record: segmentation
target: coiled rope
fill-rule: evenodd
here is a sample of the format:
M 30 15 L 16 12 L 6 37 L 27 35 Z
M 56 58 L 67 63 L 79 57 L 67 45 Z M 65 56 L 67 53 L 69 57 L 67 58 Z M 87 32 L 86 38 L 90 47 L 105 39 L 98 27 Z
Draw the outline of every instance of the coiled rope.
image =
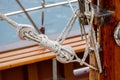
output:
M 26 26 L 22 26 L 22 27 L 19 31 L 19 35 L 21 39 L 27 40 L 31 40 L 36 42 L 40 45 L 56 53 L 56 58 L 59 62 L 64 63 L 77 62 L 81 63 L 81 59 L 77 57 L 77 56 L 72 47 L 68 46 L 61 46 L 58 42 L 54 41 L 53 41 L 49 39 L 48 38 L 46 35 L 42 34 L 38 34 L 34 33 L 34 32 L 30 25 Z M 83 64 L 93 69 L 97 70 L 98 69 L 90 65 L 85 62 L 83 62 Z
M 96 38 L 95 32 L 93 26 L 94 12 L 93 5 L 92 7 L 91 0 L 85 0 L 85 13 L 84 14 L 86 15 L 88 24 L 89 25 L 89 29 L 88 36 L 86 40 L 86 47 L 85 52 L 82 59 L 81 66 L 83 61 L 84 62 L 86 59 L 88 55 L 88 53 L 90 53 L 91 48 L 92 48 L 95 54 L 96 59 L 98 67 L 100 74 L 102 71 L 102 69 L 99 55 L 99 46 L 97 41 Z M 92 42 L 92 43 L 90 43 L 90 39 Z M 91 46 L 89 45 L 91 44 Z

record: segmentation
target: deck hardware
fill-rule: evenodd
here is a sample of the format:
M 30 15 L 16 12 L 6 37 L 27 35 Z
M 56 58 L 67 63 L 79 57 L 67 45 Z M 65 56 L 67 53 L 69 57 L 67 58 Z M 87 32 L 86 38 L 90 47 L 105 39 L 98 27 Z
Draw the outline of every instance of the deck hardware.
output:
M 109 23 L 109 18 L 110 18 L 113 13 L 114 15 L 114 11 L 106 10 L 99 8 L 99 12 L 98 12 L 97 8 L 98 10 L 98 6 L 94 5 L 93 5 L 95 12 L 95 19 L 94 24 L 96 25 L 100 25 L 101 27 L 101 25 Z
M 34 29 L 30 27 L 32 26 L 26 25 L 28 26 L 21 26 L 21 28 L 18 34 L 19 34 L 20 38 L 25 40 L 29 40 L 37 42 L 38 44 L 56 53 L 56 58 L 59 62 L 64 63 L 77 62 L 81 63 L 81 59 L 79 58 L 78 57 L 75 53 L 73 49 L 74 48 L 72 48 L 69 46 L 63 46 L 58 43 L 58 42 L 48 39 L 48 37 L 46 35 L 42 34 L 38 34 L 33 31 L 35 30 L 31 30 Z M 83 62 L 83 64 L 95 70 L 96 70 L 98 69 L 94 67 L 85 62 Z M 31 29 L 27 29 L 30 28 L 31 28 Z
M 85 30 L 85 25 L 89 24 L 87 22 L 87 21 L 86 17 L 84 13 L 85 6 L 84 5 L 85 1 L 83 0 L 78 0 L 79 5 L 79 9 L 77 15 L 78 15 L 78 19 L 81 32 L 81 39 L 83 39 L 84 37 L 82 36 L 85 36 L 85 39 L 87 38 L 86 35 L 87 34 Z
M 114 38 L 118 46 L 120 46 L 120 21 L 114 31 Z
M 95 16 L 94 17 L 95 14 L 94 7 L 92 3 L 91 4 L 91 0 L 87 0 L 89 1 L 85 0 L 84 5 L 85 9 L 84 10 L 84 14 L 87 20 L 87 23 L 89 27 L 88 35 L 86 39 L 86 45 L 85 52 L 82 59 L 81 66 L 83 61 L 84 62 L 85 61 L 87 57 L 90 52 L 88 51 L 90 51 L 90 47 L 93 47 L 93 51 L 94 51 L 97 63 L 99 72 L 100 74 L 102 72 L 101 61 L 100 63 L 99 49 L 98 51 L 99 47 L 97 46 L 99 46 L 97 41 L 96 38 L 95 32 L 93 26 L 93 20 Z M 99 6 L 99 3 L 98 4 Z
M 16 1 L 20 7 L 27 17 L 34 27 L 38 33 L 41 33 L 37 26 L 30 16 L 27 12 L 22 5 L 19 0 L 16 0 Z

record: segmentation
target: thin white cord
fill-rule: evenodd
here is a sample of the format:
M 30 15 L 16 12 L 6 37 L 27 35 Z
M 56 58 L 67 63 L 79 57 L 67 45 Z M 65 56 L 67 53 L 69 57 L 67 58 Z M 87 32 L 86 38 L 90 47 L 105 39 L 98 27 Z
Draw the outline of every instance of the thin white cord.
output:
M 90 27 L 89 28 L 88 37 L 86 41 L 86 47 L 85 52 L 82 59 L 81 66 L 83 63 L 83 61 L 84 63 L 88 55 L 89 51 L 89 47 L 88 47 L 90 44 L 90 38 L 92 42 L 92 45 L 95 55 L 98 67 L 100 74 L 102 71 L 101 62 L 100 61 L 99 52 L 98 47 L 99 49 L 98 44 L 96 38 L 94 29 L 93 28 L 93 24 L 94 14 L 94 10 L 90 0 L 88 1 L 86 0 L 85 3 L 85 14 L 87 18 L 88 24 Z
M 40 45 L 56 53 L 56 58 L 59 62 L 64 63 L 77 62 L 81 63 L 81 59 L 78 58 L 75 52 L 72 47 L 68 46 L 61 46 L 58 42 L 54 41 L 53 41 L 49 39 L 48 38 L 46 35 L 42 34 L 37 34 L 33 32 L 32 28 L 31 28 L 28 26 L 25 27 L 25 26 L 21 28 L 19 32 L 19 34 L 21 39 L 25 39 L 35 41 Z M 90 65 L 85 62 L 83 62 L 83 64 L 93 69 L 98 70 L 96 68 Z
M 72 15 L 71 19 L 70 20 L 67 24 L 64 29 L 61 33 L 57 40 L 55 40 L 61 44 L 62 42 L 63 44 L 63 42 L 66 38 L 70 32 L 77 17 L 76 15 Z
M 84 62 L 86 59 L 89 53 L 90 48 L 89 50 L 90 46 L 89 47 L 90 44 L 90 40 L 92 32 L 91 34 L 92 25 L 94 16 L 94 8 L 93 10 L 92 6 L 90 6 L 91 10 L 91 12 L 89 9 L 86 9 L 87 8 L 88 8 L 88 3 L 89 5 L 90 3 L 91 2 L 87 3 L 89 2 L 85 3 L 87 5 L 85 6 L 86 11 L 85 12 L 86 14 L 89 27 L 88 35 L 86 41 L 86 46 L 84 54 L 82 59 L 81 66 L 83 61 Z M 90 20 L 90 21 L 89 22 L 89 20 Z
M 87 45 L 84 56 L 82 60 L 78 58 L 73 49 L 69 46 L 61 46 L 57 41 L 53 41 L 49 39 L 48 38 L 46 35 L 41 34 L 39 35 L 33 32 L 33 31 L 30 27 L 32 26 L 28 25 L 22 25 L 22 28 L 20 29 L 19 30 L 18 26 L 21 26 L 15 22 L 14 21 L 10 19 L 6 16 L 2 14 L 0 14 L 0 18 L 4 19 L 5 20 L 16 28 L 17 32 L 19 32 L 19 35 L 21 39 L 24 39 L 31 40 L 35 41 L 39 43 L 39 45 L 41 45 L 50 50 L 56 53 L 56 56 L 57 60 L 61 62 L 62 63 L 76 62 L 80 62 L 78 63 L 83 64 L 93 69 L 97 70 L 96 68 L 86 63 L 85 60 L 89 52 L 89 46 L 90 45 L 86 44 Z M 102 71 L 99 55 L 98 49 L 97 42 L 95 38 L 94 30 L 92 26 L 94 15 L 94 10 L 92 6 L 90 6 L 88 5 L 92 3 L 89 3 L 92 1 L 88 0 L 90 1 L 85 0 L 85 12 L 84 14 L 86 15 L 88 22 L 90 26 L 90 29 L 88 35 L 93 36 L 91 37 L 93 41 L 92 42 L 96 58 L 97 58 L 98 67 L 100 72 L 102 72 Z M 68 1 L 68 2 L 70 6 L 73 13 L 73 15 L 75 15 L 68 25 L 69 29 L 67 29 L 67 33 L 64 38 L 63 41 L 69 33 L 75 20 L 76 19 L 76 15 L 74 10 L 70 2 L 69 1 L 69 0 Z M 88 38 L 88 41 L 85 42 L 89 43 L 89 40 Z M 91 7 L 91 11 L 90 9 L 89 7 Z M 70 25 L 71 27 L 69 27 Z M 89 36 L 87 37 L 89 38 Z M 98 4 L 99 6 L 99 3 Z
M 99 12 L 100 2 L 100 0 L 97 0 L 97 12 Z
M 70 1 L 68 0 L 66 1 L 68 2 L 73 14 L 76 15 L 75 12 L 75 11 Z
M 17 32 L 18 30 L 18 23 L 17 23 L 11 19 L 9 18 L 5 15 L 0 13 L 0 18 L 1 18 L 6 21 L 10 24 L 15 28 L 16 28 Z

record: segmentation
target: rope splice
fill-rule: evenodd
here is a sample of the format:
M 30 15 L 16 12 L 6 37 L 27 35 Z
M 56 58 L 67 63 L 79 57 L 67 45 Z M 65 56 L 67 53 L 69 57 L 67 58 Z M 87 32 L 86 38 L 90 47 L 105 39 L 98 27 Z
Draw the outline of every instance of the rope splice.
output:
M 40 45 L 50 50 L 51 50 L 51 51 L 56 53 L 56 58 L 59 62 L 64 63 L 77 62 L 81 63 L 81 59 L 77 57 L 76 53 L 75 52 L 72 47 L 68 46 L 62 46 L 57 42 L 49 39 L 46 35 L 42 34 L 38 34 L 33 31 L 35 30 L 33 30 L 31 25 L 23 25 L 19 31 L 19 37 L 24 40 L 31 40 L 36 42 Z M 96 70 L 98 69 L 94 67 L 85 62 L 83 62 L 83 64 L 95 70 Z

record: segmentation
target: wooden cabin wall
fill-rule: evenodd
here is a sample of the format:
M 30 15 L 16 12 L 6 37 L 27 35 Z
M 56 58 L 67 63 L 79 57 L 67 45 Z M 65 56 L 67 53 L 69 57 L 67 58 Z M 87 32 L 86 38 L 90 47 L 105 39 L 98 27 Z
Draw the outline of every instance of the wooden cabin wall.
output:
M 48 60 L 44 61 L 36 63 L 26 65 L 18 67 L 8 69 L 4 70 L 1 70 L 0 73 L 0 80 L 52 80 L 52 60 Z M 58 75 L 63 75 L 61 74 L 62 72 L 62 68 L 61 70 L 62 65 L 60 64 L 59 63 L 60 66 L 58 68 Z
M 0 80 L 53 80 L 52 77 L 52 60 L 50 59 L 51 60 L 47 60 L 40 62 L 35 63 L 22 66 L 8 69 L 4 70 L 1 70 L 0 73 Z M 58 70 L 57 76 L 58 74 L 58 80 L 75 80 L 73 72 L 73 63 L 66 64 L 62 64 L 58 62 L 57 65 L 58 63 L 57 67 L 58 65 L 57 72 Z
M 48 59 L 50 60 L 47 60 L 39 62 L 26 65 L 21 66 L 8 69 L 2 70 L 0 72 L 0 80 L 53 80 L 52 77 L 52 59 Z M 73 70 L 76 69 L 83 67 L 82 65 L 81 67 L 79 63 L 73 63 L 63 64 L 58 62 L 57 65 L 57 70 L 58 80 L 88 80 L 88 72 L 87 75 L 85 71 L 82 75 L 76 74 L 78 75 L 74 75 Z M 82 58 L 83 54 L 84 53 L 78 53 L 78 56 Z M 85 60 L 88 62 L 89 62 L 88 60 L 90 59 Z
M 25 75 L 24 77 L 23 67 L 16 67 L 18 68 L 13 68 L 1 71 L 1 79 L 0 80 L 17 80 L 15 79 L 20 80 L 24 80 Z

